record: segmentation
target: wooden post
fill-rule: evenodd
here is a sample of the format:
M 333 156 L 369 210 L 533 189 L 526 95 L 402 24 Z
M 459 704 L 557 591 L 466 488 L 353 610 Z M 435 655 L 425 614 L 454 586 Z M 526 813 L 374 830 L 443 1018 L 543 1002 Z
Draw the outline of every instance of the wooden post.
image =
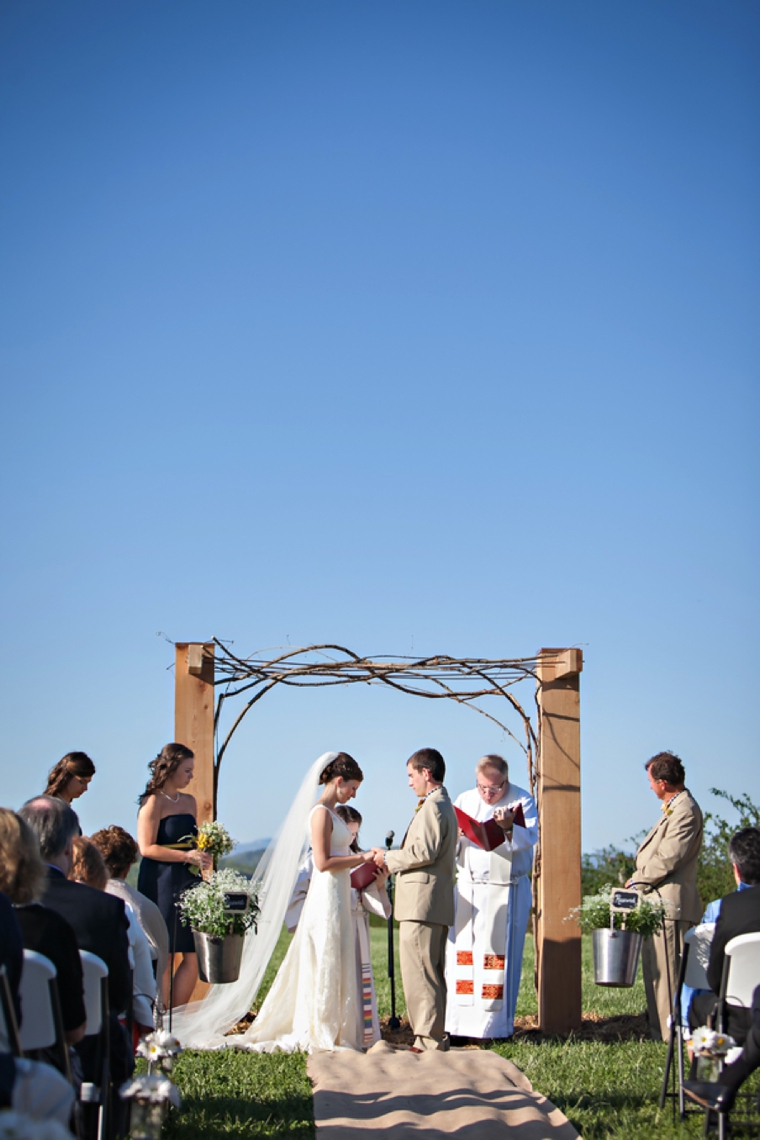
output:
M 214 791 L 214 643 L 175 643 L 175 741 L 191 749 L 195 755 L 194 778 L 187 790 L 196 797 L 199 823 L 214 820 L 216 806 Z
M 574 923 L 564 921 L 570 910 L 581 902 L 580 712 L 579 685 L 583 663 L 582 652 L 577 649 L 541 649 L 538 662 L 538 700 L 540 708 L 540 767 L 538 775 L 538 799 L 540 823 L 540 874 L 537 905 L 538 1019 L 543 1033 L 566 1033 L 581 1026 L 582 1013 L 580 932 Z

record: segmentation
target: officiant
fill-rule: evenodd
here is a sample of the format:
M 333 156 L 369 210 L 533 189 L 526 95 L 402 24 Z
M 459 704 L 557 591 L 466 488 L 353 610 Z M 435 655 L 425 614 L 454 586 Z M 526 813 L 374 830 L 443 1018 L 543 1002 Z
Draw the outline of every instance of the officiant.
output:
M 503 831 L 504 841 L 489 852 L 461 833 L 457 853 L 456 918 L 449 935 L 446 966 L 447 996 L 446 1031 L 454 1038 L 490 1039 L 512 1037 L 526 931 L 531 909 L 530 876 L 534 847 L 538 839 L 538 816 L 535 801 L 528 791 L 510 782 L 507 763 L 500 755 L 488 754 L 476 764 L 476 787 L 459 795 L 454 806 L 482 824 L 493 819 Z

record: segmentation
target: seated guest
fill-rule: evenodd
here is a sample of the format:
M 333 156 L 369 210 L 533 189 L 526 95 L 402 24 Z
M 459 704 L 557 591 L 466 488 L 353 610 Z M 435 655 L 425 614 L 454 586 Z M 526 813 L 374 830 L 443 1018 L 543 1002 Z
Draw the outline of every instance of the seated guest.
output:
M 0 1053 L 0 1109 L 11 1109 L 37 1120 L 55 1119 L 64 1126 L 68 1126 L 74 1099 L 74 1091 L 64 1077 L 49 1065 L 26 1058 L 15 1058 L 9 1053 Z M 20 1024 L 19 987 L 23 965 L 23 945 L 21 932 L 10 900 L 0 893 L 0 965 L 5 967 L 17 1016 Z
M 74 799 L 78 798 L 86 792 L 95 773 L 95 765 L 85 752 L 71 752 L 62 758 L 49 773 L 44 795 L 59 798 L 70 805 Z
M 64 1030 L 68 1044 L 74 1044 L 84 1037 L 86 1021 L 81 960 L 73 930 L 58 913 L 39 903 L 38 899 L 44 888 L 46 875 L 36 838 L 26 822 L 9 809 L 0 808 L 0 889 L 7 894 L 14 906 L 25 949 L 36 951 L 49 959 L 56 968 L 58 989 Z
M 115 1103 L 119 1105 L 118 1086 L 132 1074 L 134 1063 L 131 1048 L 124 1028 L 119 1024 L 118 1015 L 127 1009 L 131 995 L 131 986 L 127 919 L 123 904 L 120 900 L 83 884 L 69 881 L 67 877 L 72 862 L 73 840 L 80 832 L 77 816 L 68 804 L 57 798 L 42 796 L 31 800 L 23 806 L 18 814 L 27 822 L 38 838 L 42 858 L 48 864 L 46 881 L 41 901 L 68 921 L 74 932 L 79 949 L 93 953 L 103 960 L 109 970 L 108 983 L 110 1014 L 111 1069 Z M 84 1079 L 98 1084 L 97 1057 L 97 1039 L 86 1036 L 76 1047 L 82 1062 Z
M 153 1027 L 153 1008 L 156 992 L 156 983 L 153 971 L 149 943 L 131 907 L 125 903 L 125 909 L 129 923 L 128 936 L 130 948 L 130 961 L 133 971 L 133 1009 L 134 1019 L 140 1033 L 152 1032 Z M 108 872 L 100 850 L 91 840 L 85 837 L 78 836 L 73 839 L 73 857 L 68 879 L 83 883 L 97 890 L 106 890 L 109 879 Z
M 723 896 L 711 946 L 707 976 L 712 991 L 696 995 L 692 1003 L 689 1018 L 692 1029 L 705 1024 L 713 1014 L 720 990 L 727 942 L 740 934 L 760 932 L 760 828 L 747 826 L 734 834 L 729 843 L 728 853 L 737 883 L 743 883 L 747 889 Z M 726 1007 L 725 1031 L 739 1043 L 743 1043 L 750 1025 L 750 1011 L 729 1002 Z
M 707 941 L 710 941 L 721 909 L 722 897 L 709 902 L 698 926 L 709 928 L 702 932 Z M 685 984 L 682 988 L 681 1003 L 681 1017 L 687 1039 L 691 1037 L 688 1027 L 688 1017 L 690 1007 L 695 995 L 710 992 L 705 990 L 696 990 Z M 734 864 L 734 875 L 739 892 L 750 889 L 750 885 L 741 879 Z
M 126 881 L 131 867 L 139 859 L 139 850 L 135 839 L 124 829 L 115 824 L 93 834 L 90 838 L 102 854 L 110 876 L 106 891 L 122 899 L 127 907 L 132 908 L 150 944 L 152 960 L 155 964 L 154 973 L 157 978 L 162 978 L 168 966 L 169 944 L 168 929 L 158 906 Z

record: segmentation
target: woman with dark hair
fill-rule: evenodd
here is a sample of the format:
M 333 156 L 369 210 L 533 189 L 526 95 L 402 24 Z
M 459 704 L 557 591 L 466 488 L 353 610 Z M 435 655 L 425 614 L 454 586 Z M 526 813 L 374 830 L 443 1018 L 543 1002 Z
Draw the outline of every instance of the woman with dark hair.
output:
M 176 903 L 183 891 L 200 881 L 190 868 L 208 869 L 211 865 L 211 856 L 196 849 L 197 813 L 195 797 L 183 791 L 193 779 L 195 754 L 181 743 L 166 744 L 150 765 L 151 777 L 140 799 L 137 833 L 142 860 L 139 871 L 138 890 L 158 905 L 169 931 L 170 964 L 163 978 L 163 1002 L 168 1009 L 172 960 L 175 953 L 183 956 L 173 978 L 173 1005 L 182 1005 L 189 1001 L 199 977 L 192 932 L 182 921 Z
M 62 799 L 69 805 L 87 791 L 90 782 L 96 771 L 93 761 L 83 752 L 71 752 L 63 757 L 53 768 L 50 772 L 44 794 Z
M 256 1051 L 312 1051 L 362 1047 L 360 994 L 357 982 L 355 939 L 351 908 L 350 871 L 362 863 L 374 861 L 371 852 L 363 853 L 350 849 L 355 836 L 336 810 L 354 798 L 363 778 L 361 768 L 347 753 L 332 754 L 318 779 L 323 792 L 309 815 L 309 827 L 313 857 L 312 878 L 293 942 L 252 1027 L 241 1037 L 227 1039 L 233 1044 Z

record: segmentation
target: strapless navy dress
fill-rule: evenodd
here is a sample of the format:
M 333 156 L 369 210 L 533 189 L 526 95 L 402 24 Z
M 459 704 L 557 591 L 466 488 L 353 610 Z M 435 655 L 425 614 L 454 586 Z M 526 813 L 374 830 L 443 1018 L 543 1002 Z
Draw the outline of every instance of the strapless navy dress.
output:
M 187 953 L 196 951 L 191 929 L 183 923 L 176 901 L 186 888 L 198 885 L 201 879 L 192 872 L 187 864 L 175 862 L 165 862 L 143 857 L 140 865 L 138 879 L 138 890 L 158 906 L 168 928 L 170 952 Z M 197 826 L 194 816 L 187 812 L 164 817 L 160 822 L 156 840 L 157 845 L 173 845 L 197 835 Z

